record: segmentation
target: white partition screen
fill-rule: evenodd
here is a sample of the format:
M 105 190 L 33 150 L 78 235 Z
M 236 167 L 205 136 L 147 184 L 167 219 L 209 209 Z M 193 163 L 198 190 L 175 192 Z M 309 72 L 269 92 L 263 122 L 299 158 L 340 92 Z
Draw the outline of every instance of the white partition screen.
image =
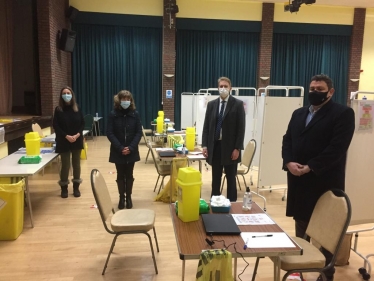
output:
M 370 223 L 374 222 L 374 203 L 371 201 L 374 197 L 374 189 L 373 185 L 374 179 L 374 163 L 373 159 L 374 151 L 374 133 L 373 129 L 362 130 L 358 130 L 358 125 L 361 119 L 359 107 L 362 100 L 352 100 L 351 106 L 355 112 L 356 124 L 356 129 L 348 151 L 346 171 L 346 192 L 350 199 L 352 206 L 352 212 L 351 225 L 358 224 Z M 364 103 L 369 105 L 374 109 L 374 101 L 368 100 Z M 370 111 L 373 118 L 373 110 Z
M 303 102 L 302 97 L 279 97 L 267 96 L 265 97 L 260 97 L 264 99 L 264 104 L 261 121 L 259 118 L 258 122 L 262 123 L 262 136 L 260 145 L 258 146 L 259 150 L 259 161 L 258 186 L 268 186 L 285 184 L 287 183 L 286 176 L 286 172 L 282 170 L 282 158 L 281 154 L 282 142 L 283 137 L 286 132 L 289 121 L 294 110 L 301 107 Z

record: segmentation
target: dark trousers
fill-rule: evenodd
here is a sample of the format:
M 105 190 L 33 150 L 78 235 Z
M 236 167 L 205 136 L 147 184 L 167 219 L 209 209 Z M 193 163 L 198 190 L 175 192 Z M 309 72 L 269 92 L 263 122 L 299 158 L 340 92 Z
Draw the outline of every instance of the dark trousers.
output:
M 221 141 L 215 141 L 212 162 L 212 191 L 211 195 L 221 195 L 220 191 L 222 175 L 224 167 L 225 171 L 227 183 L 227 198 L 232 202 L 236 202 L 237 200 L 236 178 L 237 172 L 237 164 L 225 165 L 221 165 Z
M 62 186 L 68 185 L 69 181 L 68 179 L 70 167 L 70 154 L 71 156 L 71 162 L 73 170 L 73 182 L 78 182 L 79 184 L 82 180 L 80 179 L 81 169 L 80 164 L 80 160 L 81 150 L 72 150 L 72 151 L 60 153 L 61 161 L 60 180 L 59 184 Z
M 295 220 L 295 227 L 296 237 L 304 238 L 305 233 L 309 223 L 309 221 L 307 221 Z M 325 265 L 327 265 L 331 262 L 333 255 L 328 251 L 322 247 L 321 246 L 321 251 L 325 257 L 326 258 L 326 262 Z M 333 266 L 331 269 L 325 272 L 326 277 L 328 278 L 332 278 L 335 272 L 335 268 Z M 310 241 L 310 237 L 307 237 L 306 241 Z
M 117 181 L 120 180 L 126 181 L 127 179 L 132 180 L 133 178 L 133 171 L 135 163 L 136 162 L 131 162 L 133 163 L 123 164 L 115 164 L 116 169 L 117 173 Z

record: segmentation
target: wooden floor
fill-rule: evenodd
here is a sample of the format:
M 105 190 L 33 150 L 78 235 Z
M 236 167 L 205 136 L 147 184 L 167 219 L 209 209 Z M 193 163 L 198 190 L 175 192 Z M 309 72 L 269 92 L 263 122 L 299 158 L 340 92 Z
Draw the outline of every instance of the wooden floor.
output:
M 58 165 L 53 163 L 45 169 L 45 175 L 38 174 L 30 178 L 30 185 L 35 227 L 31 229 L 28 210 L 25 210 L 25 223 L 23 233 L 14 241 L 0 241 L 0 280 L 56 280 L 60 281 L 81 280 L 127 280 L 181 280 L 182 263 L 179 257 L 170 217 L 168 204 L 153 201 L 155 194 L 153 190 L 157 175 L 152 159 L 146 164 L 144 162 L 147 151 L 145 144 L 140 143 L 141 161 L 135 165 L 133 199 L 134 208 L 151 208 L 157 212 L 156 226 L 159 242 L 160 252 L 155 255 L 160 274 L 155 274 L 149 248 L 148 241 L 144 235 L 127 235 L 119 238 L 111 258 L 105 276 L 100 275 L 113 237 L 105 232 L 97 209 L 92 207 L 95 203 L 91 189 L 89 176 L 92 169 L 97 168 L 103 173 L 112 196 L 113 204 L 118 203 L 118 195 L 115 183 L 116 176 L 114 165 L 108 162 L 109 152 L 109 143 L 106 137 L 99 137 L 88 141 L 88 160 L 81 160 L 83 182 L 81 186 L 82 197 L 76 199 L 72 195 L 72 186 L 69 187 L 69 198 L 65 199 L 60 198 L 60 189 L 58 185 Z M 271 217 L 290 235 L 294 235 L 294 225 L 293 220 L 285 216 L 285 201 L 281 200 L 284 191 L 263 192 L 268 201 L 267 210 Z M 351 252 L 350 265 L 338 267 L 335 280 L 362 280 L 357 269 L 363 265 L 363 260 Z M 374 252 L 374 232 L 365 232 L 360 235 L 358 250 L 365 255 Z M 273 280 L 272 264 L 269 259 L 262 259 L 256 280 L 261 281 Z M 211 170 L 203 170 L 202 197 L 208 201 L 210 194 Z M 198 261 L 186 261 L 186 281 L 194 280 Z M 255 259 L 246 258 L 250 265 L 241 276 L 241 280 L 251 280 Z M 238 263 L 238 274 L 244 269 L 245 263 L 241 259 Z M 315 280 L 318 275 L 308 274 L 306 280 Z M 262 200 L 255 196 L 254 200 L 262 207 Z M 238 192 L 238 198 L 242 198 L 243 190 Z

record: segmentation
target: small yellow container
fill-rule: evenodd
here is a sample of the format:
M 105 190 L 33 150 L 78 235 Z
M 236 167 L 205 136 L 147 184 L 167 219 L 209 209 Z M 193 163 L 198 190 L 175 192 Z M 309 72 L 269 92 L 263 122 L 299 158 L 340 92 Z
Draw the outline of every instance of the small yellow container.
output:
M 23 188 L 25 183 L 23 179 L 18 182 L 11 184 L 0 184 L 0 198 L 6 202 L 6 204 L 0 211 L 0 240 L 13 240 L 17 239 L 22 232 L 23 228 L 24 216 L 24 197 Z M 10 179 L 3 178 L 2 182 L 6 181 L 10 182 Z
M 85 160 L 87 159 L 86 151 L 88 151 L 88 146 L 86 142 L 85 141 L 84 146 L 85 148 L 81 150 L 81 152 L 80 159 Z
M 161 133 L 159 134 L 163 133 L 164 129 L 164 120 L 163 116 L 161 117 L 157 117 L 157 133 Z
M 202 183 L 201 178 L 201 173 L 197 170 L 191 167 L 187 167 L 185 168 L 180 168 L 178 172 L 178 178 L 176 181 L 178 188 L 178 217 L 184 222 L 196 221 L 199 219 L 200 197 L 200 192 Z
M 27 155 L 29 156 L 33 156 L 40 155 L 40 138 L 38 133 L 36 132 L 25 133 L 26 156 Z
M 195 127 L 187 127 L 186 130 L 186 148 L 190 151 L 194 151 L 195 147 L 195 135 L 196 137 L 195 131 Z

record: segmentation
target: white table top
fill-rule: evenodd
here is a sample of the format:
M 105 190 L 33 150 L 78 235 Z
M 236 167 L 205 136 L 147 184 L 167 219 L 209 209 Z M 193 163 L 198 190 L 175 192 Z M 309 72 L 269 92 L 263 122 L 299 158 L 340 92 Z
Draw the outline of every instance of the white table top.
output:
M 41 142 L 46 143 L 55 143 L 56 134 L 54 133 L 41 139 Z M 83 130 L 83 136 L 87 135 L 90 132 L 87 130 Z
M 94 117 L 94 122 L 97 122 L 101 119 L 103 119 L 103 117 Z
M 44 153 L 42 152 L 53 151 L 52 148 L 42 148 L 41 153 L 42 161 L 37 164 L 18 164 L 18 162 L 21 157 L 26 155 L 26 151 L 22 149 L 4 158 L 0 159 L 0 177 L 11 177 L 28 176 L 33 175 L 43 168 L 46 165 L 58 156 L 59 154 L 53 152 L 49 153 Z

